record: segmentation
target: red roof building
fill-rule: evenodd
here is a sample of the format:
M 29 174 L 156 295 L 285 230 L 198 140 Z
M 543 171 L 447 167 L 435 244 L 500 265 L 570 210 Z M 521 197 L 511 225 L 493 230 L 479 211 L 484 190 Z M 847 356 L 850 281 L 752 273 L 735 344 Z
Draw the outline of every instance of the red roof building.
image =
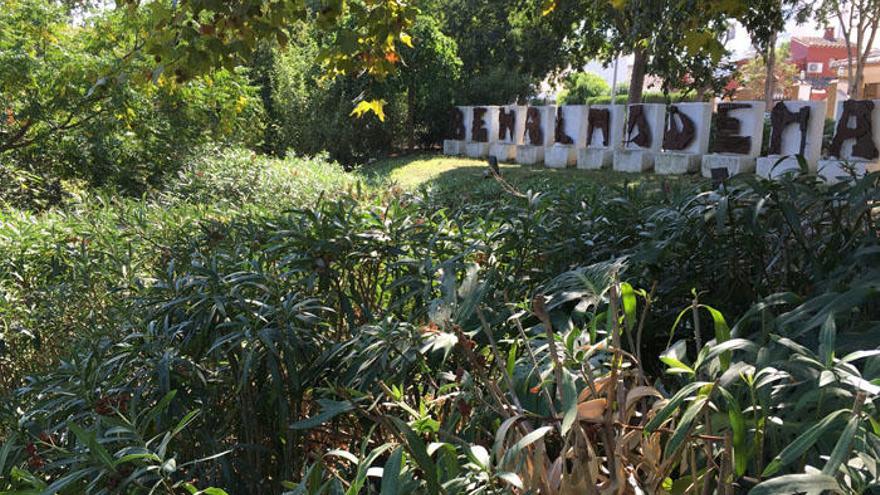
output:
M 792 36 L 790 46 L 790 62 L 797 65 L 803 76 L 804 81 L 812 86 L 814 92 L 810 99 L 824 99 L 826 89 L 830 81 L 837 78 L 837 69 L 831 66 L 834 59 L 848 59 L 845 40 L 835 36 L 834 28 L 826 28 L 824 36 Z

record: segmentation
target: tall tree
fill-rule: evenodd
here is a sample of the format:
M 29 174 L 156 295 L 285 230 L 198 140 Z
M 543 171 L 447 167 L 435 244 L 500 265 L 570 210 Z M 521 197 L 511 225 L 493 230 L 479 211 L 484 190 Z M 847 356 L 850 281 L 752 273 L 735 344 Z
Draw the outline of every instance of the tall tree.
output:
M 681 84 L 685 79 L 684 74 L 699 72 L 699 78 L 703 79 L 714 72 L 710 68 L 720 63 L 725 53 L 721 37 L 726 28 L 726 20 L 741 10 L 740 0 L 717 2 L 706 0 L 560 0 L 545 2 L 545 11 L 551 16 L 570 16 L 566 19 L 573 32 L 566 38 L 571 48 L 584 60 L 595 58 L 608 63 L 621 56 L 632 55 L 634 59 L 629 92 L 629 103 L 641 102 L 646 74 L 655 74 L 667 80 L 669 84 Z
M 737 20 L 744 26 L 749 33 L 753 47 L 761 58 L 766 72 L 763 79 L 765 85 L 762 91 L 768 110 L 772 105 L 777 78 L 775 77 L 777 58 L 776 45 L 778 34 L 784 30 L 786 22 L 797 13 L 797 0 L 748 0 L 743 3 L 742 12 L 737 16 Z M 801 12 L 801 18 L 805 15 Z
M 858 99 L 863 97 L 864 89 L 864 68 L 873 45 L 880 23 L 880 0 L 822 0 L 815 5 L 815 17 L 818 22 L 824 25 L 836 20 L 839 25 L 846 44 L 848 56 L 847 71 L 849 86 L 848 93 L 850 97 Z
M 779 84 L 792 83 L 798 74 L 797 66 L 789 62 L 789 44 L 784 44 L 775 50 L 774 58 L 775 62 L 769 75 L 773 80 L 772 84 L 767 84 L 768 70 L 766 64 L 766 58 L 758 56 L 746 63 L 740 71 L 740 78 L 742 86 L 750 94 L 772 102 L 772 95 L 768 96 L 765 92 L 770 88 L 776 88 Z
M 317 25 L 324 29 L 341 30 L 334 38 L 334 44 L 325 48 L 320 53 L 327 75 L 366 75 L 380 80 L 395 72 L 400 59 L 399 45 L 412 46 L 411 27 L 419 10 L 407 0 L 323 0 L 316 2 L 285 0 L 264 1 L 260 0 L 192 1 L 164 0 L 117 0 L 118 7 L 138 16 L 145 15 L 149 24 L 148 33 L 137 48 L 155 60 L 153 78 L 168 72 L 181 81 L 218 67 L 232 68 L 246 62 L 263 40 L 274 39 L 283 45 L 289 40 L 298 21 L 316 19 Z M 371 111 L 382 117 L 382 106 L 379 101 L 363 99 L 354 110 L 358 113 Z

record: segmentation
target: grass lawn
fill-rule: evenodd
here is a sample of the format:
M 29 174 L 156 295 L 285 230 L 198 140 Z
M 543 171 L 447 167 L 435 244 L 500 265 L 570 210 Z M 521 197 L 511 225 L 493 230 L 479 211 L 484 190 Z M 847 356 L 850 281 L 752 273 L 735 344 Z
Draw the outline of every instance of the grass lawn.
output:
M 360 173 L 376 182 L 387 181 L 394 183 L 407 190 L 414 190 L 425 186 L 441 193 L 460 195 L 466 199 L 497 197 L 503 188 L 494 180 L 486 177 L 487 164 L 486 160 L 447 156 L 435 153 L 419 153 L 380 160 L 362 168 Z M 607 170 L 595 171 L 572 169 L 554 169 L 541 166 L 526 166 L 514 164 L 500 164 L 502 174 L 506 181 L 520 192 L 558 190 L 571 187 L 580 190 L 593 190 L 598 186 L 620 187 L 627 185 L 634 187 L 643 186 L 649 189 L 660 189 L 665 181 L 671 187 L 686 187 L 707 182 L 697 175 L 679 176 L 664 176 L 652 174 L 629 174 Z

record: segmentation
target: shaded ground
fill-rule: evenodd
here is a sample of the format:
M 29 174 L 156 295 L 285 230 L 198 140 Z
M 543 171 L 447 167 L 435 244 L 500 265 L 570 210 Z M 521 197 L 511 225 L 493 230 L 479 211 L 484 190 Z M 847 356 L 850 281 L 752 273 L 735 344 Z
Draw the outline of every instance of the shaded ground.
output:
M 445 195 L 455 195 L 463 199 L 492 198 L 504 192 L 501 185 L 491 178 L 486 178 L 487 161 L 460 157 L 453 157 L 432 153 L 421 153 L 377 161 L 363 168 L 360 172 L 378 182 L 389 181 L 411 191 L 425 186 Z M 593 190 L 598 186 L 622 187 L 626 186 L 637 187 L 641 186 L 651 190 L 662 189 L 665 183 L 669 188 L 685 187 L 705 183 L 704 179 L 697 176 L 663 176 L 652 174 L 629 174 L 605 170 L 601 171 L 592 171 L 572 169 L 556 169 L 508 164 L 500 164 L 501 170 L 506 181 L 519 191 L 547 191 L 571 188 L 587 191 Z

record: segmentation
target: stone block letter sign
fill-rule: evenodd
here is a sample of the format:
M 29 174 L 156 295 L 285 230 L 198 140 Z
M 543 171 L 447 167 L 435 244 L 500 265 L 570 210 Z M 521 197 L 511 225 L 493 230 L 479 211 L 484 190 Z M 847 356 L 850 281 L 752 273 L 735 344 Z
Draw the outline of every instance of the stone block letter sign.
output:
M 577 165 L 578 169 L 593 169 L 610 168 L 612 164 L 614 151 L 620 148 L 623 134 L 623 119 L 625 107 L 621 105 L 591 105 L 587 112 L 587 126 L 585 148 L 578 149 Z
M 765 107 L 764 102 L 750 101 L 720 103 L 717 109 L 715 142 L 710 154 L 704 155 L 702 161 L 702 175 L 708 178 L 712 177 L 712 169 L 726 169 L 730 176 L 745 172 L 751 172 L 755 170 L 757 158 L 760 152 L 763 136 L 763 123 Z
M 838 120 L 829 150 L 830 158 L 818 162 L 818 174 L 830 182 L 835 182 L 852 177 L 852 173 L 858 176 L 880 169 L 878 165 L 878 143 L 880 143 L 880 100 L 848 100 L 838 104 Z
M 662 151 L 654 156 L 655 172 L 659 174 L 682 174 L 695 172 L 699 169 L 701 157 L 708 151 L 710 126 L 712 109 L 710 103 L 694 102 L 696 103 L 680 103 L 671 105 L 667 108 L 665 128 L 663 136 Z
M 466 145 L 466 155 L 473 158 L 479 158 L 489 156 L 490 143 L 497 141 L 498 129 L 498 120 L 499 108 L 496 106 L 486 106 L 484 107 L 473 107 L 472 112 L 471 138 Z
M 497 130 L 498 128 L 497 140 L 490 144 L 489 154 L 496 157 L 500 161 L 514 161 L 516 157 L 516 146 L 523 144 L 523 136 L 525 128 L 526 114 L 526 106 L 508 105 L 499 108 Z
M 444 154 L 452 156 L 464 155 L 466 151 L 465 144 L 470 138 L 470 130 L 473 117 L 473 107 L 459 106 L 451 109 L 450 122 L 449 139 L 445 139 L 443 145 Z
M 518 164 L 532 165 L 544 162 L 545 147 L 552 145 L 555 137 L 555 131 L 554 127 L 556 115 L 556 106 L 534 106 L 527 109 L 524 133 L 523 144 L 517 146 L 516 159 Z
M 545 149 L 545 165 L 554 168 L 564 168 L 575 165 L 577 161 L 577 149 L 584 146 L 586 138 L 587 115 L 588 107 L 584 105 L 567 105 L 557 107 L 557 113 L 556 117 L 554 143 Z
M 654 165 L 654 154 L 660 151 L 662 143 L 665 117 L 665 104 L 633 104 L 628 107 L 627 121 L 624 132 L 623 148 L 615 151 L 613 162 L 614 170 L 625 172 L 644 172 L 652 169 Z
M 767 178 L 775 178 L 787 173 L 798 172 L 800 168 L 797 156 L 802 156 L 810 172 L 815 174 L 820 156 L 826 108 L 825 102 L 791 101 L 777 102 L 770 113 L 771 129 L 768 156 L 757 158 L 757 174 Z

